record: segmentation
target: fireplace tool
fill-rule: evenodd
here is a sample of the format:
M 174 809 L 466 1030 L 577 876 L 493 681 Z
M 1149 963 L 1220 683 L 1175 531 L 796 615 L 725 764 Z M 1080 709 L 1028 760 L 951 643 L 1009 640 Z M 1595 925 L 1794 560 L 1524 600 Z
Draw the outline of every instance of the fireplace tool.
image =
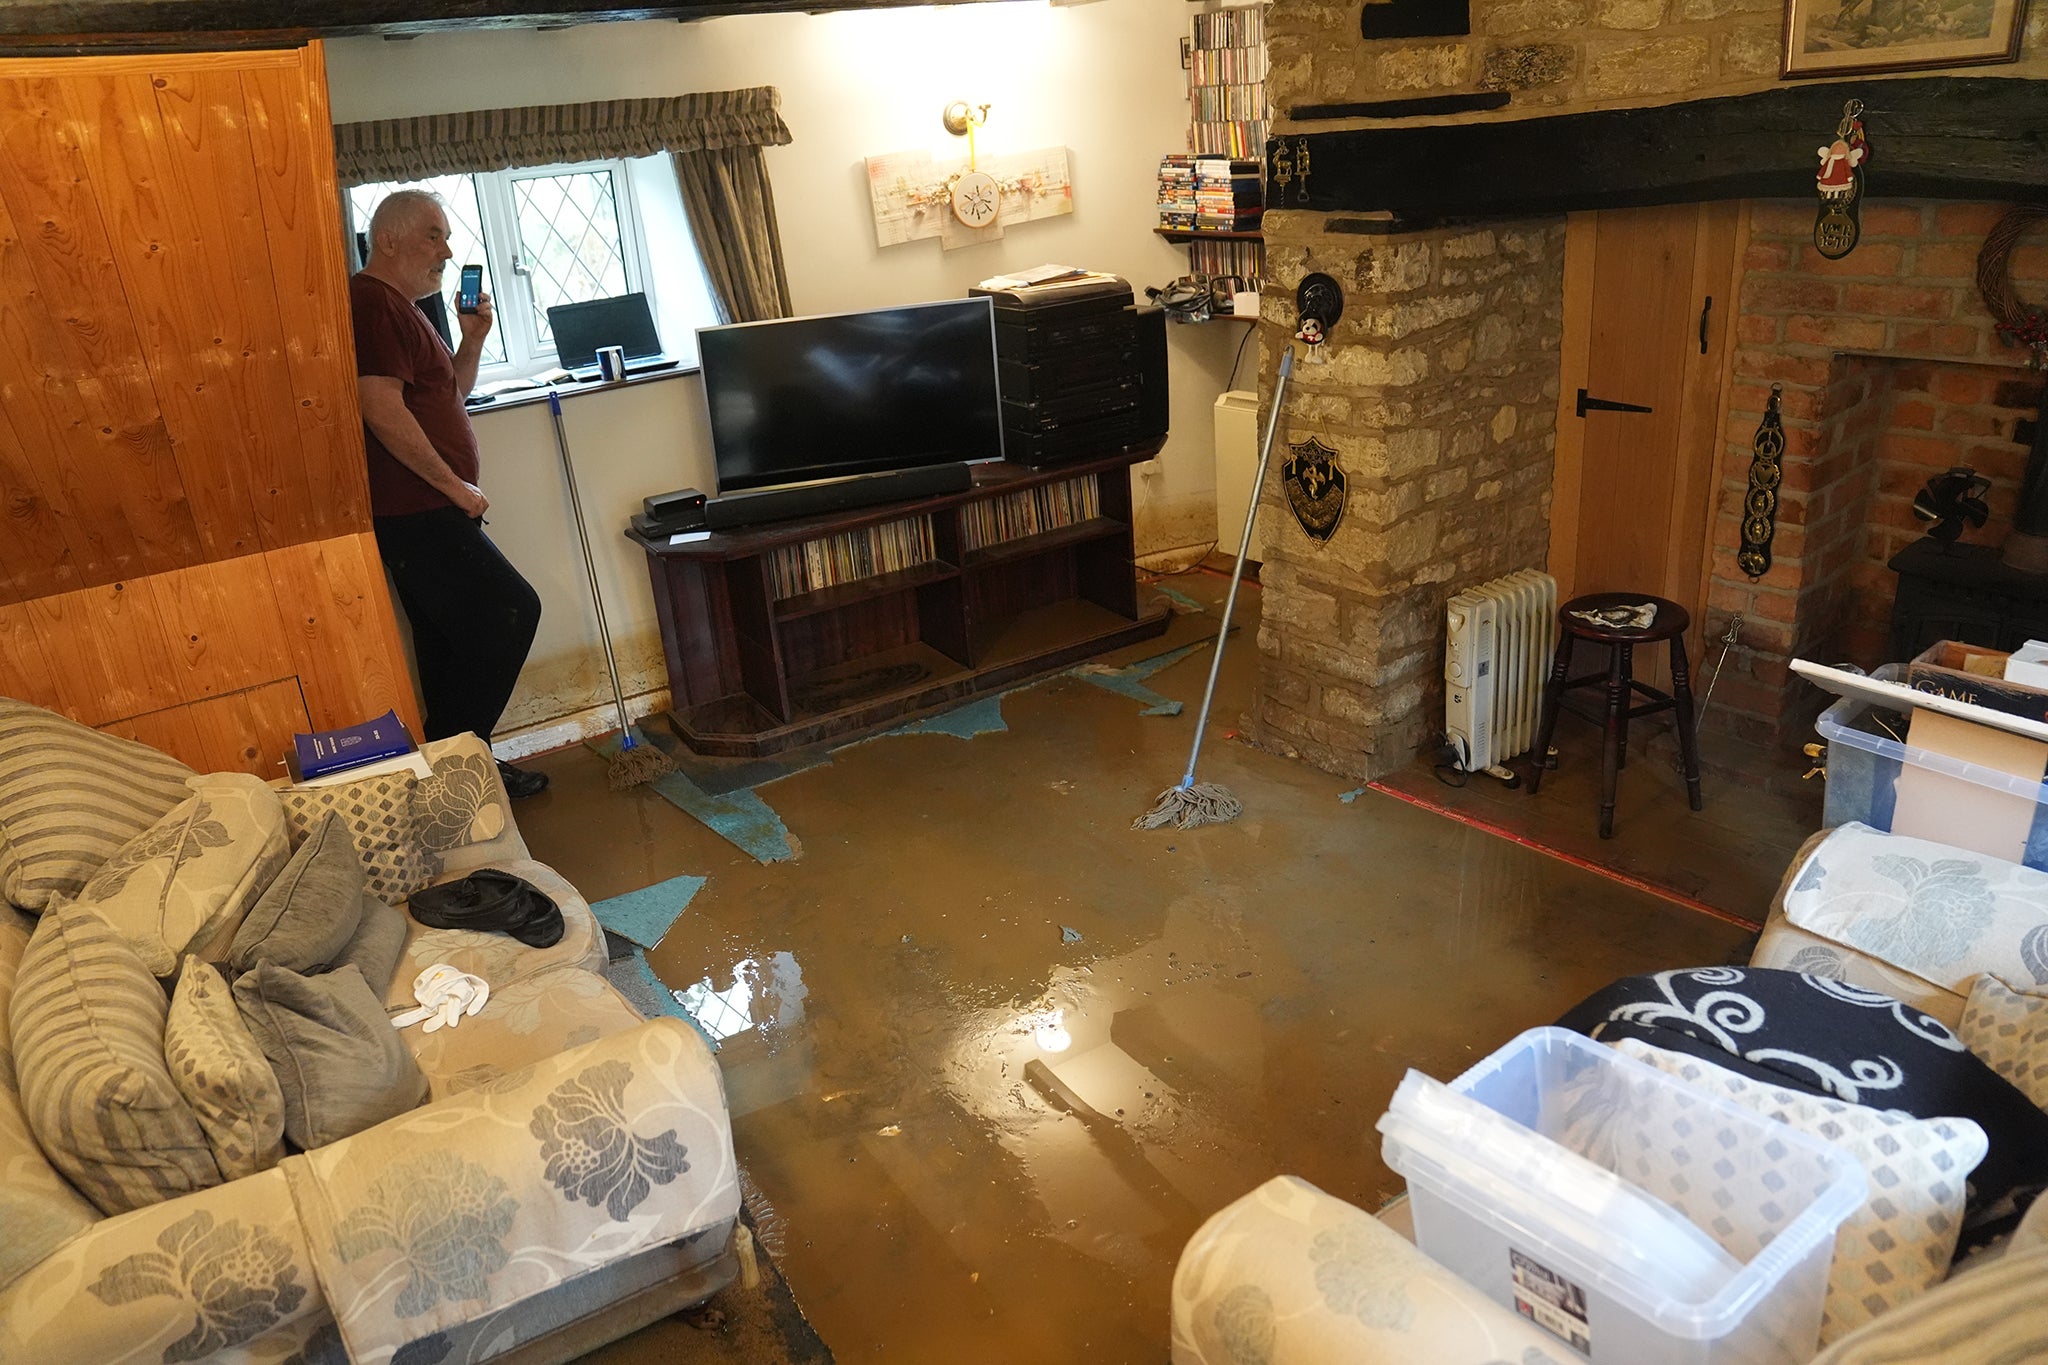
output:
M 639 785 L 672 772 L 674 767 L 667 755 L 643 737 L 636 737 L 630 724 L 606 619 L 599 580 L 592 555 L 558 393 L 550 389 L 548 399 L 558 450 L 570 498 L 572 514 L 589 582 L 600 638 L 606 659 L 620 730 L 620 750 L 610 763 L 607 783 L 613 791 Z
M 1257 511 L 1293 363 L 1293 350 L 1290 344 L 1281 356 L 1275 390 L 1233 569 L 1185 774 L 1177 785 L 1162 792 L 1151 809 L 1133 821 L 1133 829 L 1156 829 L 1170 824 L 1179 828 L 1231 821 L 1241 813 L 1241 803 L 1221 784 L 1195 782 L 1195 775 L 1237 595 L 1252 536 Z

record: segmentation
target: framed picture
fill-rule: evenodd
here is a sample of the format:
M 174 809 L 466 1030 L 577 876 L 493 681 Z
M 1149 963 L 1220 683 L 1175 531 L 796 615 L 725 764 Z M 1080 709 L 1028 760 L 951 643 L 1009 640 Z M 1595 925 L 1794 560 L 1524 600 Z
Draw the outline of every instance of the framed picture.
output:
M 2016 61 L 2018 57 L 2026 0 L 1786 0 L 1785 40 L 1781 73 L 1784 78 L 1862 74 Z

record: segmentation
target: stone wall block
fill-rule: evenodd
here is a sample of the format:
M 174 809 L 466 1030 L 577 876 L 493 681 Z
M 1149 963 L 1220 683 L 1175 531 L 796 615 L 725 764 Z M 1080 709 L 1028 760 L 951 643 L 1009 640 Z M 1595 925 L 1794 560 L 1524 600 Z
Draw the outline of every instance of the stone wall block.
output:
M 1440 250 L 1445 259 L 1470 259 L 1494 255 L 1498 248 L 1496 234 L 1490 230 L 1479 230 L 1447 238 L 1440 244 Z
M 1721 36 L 1721 66 L 1724 73 L 1758 78 L 1775 76 L 1780 69 L 1782 42 L 1781 26 L 1775 21 L 1739 25 Z
M 1380 53 L 1373 61 L 1379 88 L 1388 91 L 1411 91 L 1454 87 L 1466 84 L 1471 80 L 1474 55 L 1472 48 L 1463 44 L 1444 43 L 1419 46 L 1406 46 Z
M 1474 332 L 1474 358 L 1481 363 L 1495 362 L 1507 356 L 1516 339 L 1516 329 L 1507 319 L 1498 314 L 1491 314 L 1481 320 Z
M 1445 323 L 1470 316 L 1485 307 L 1484 297 L 1475 293 L 1454 295 L 1439 295 L 1402 302 L 1366 312 L 1365 330 L 1370 334 L 1398 340 Z
M 1576 49 L 1567 44 L 1551 42 L 1492 47 L 1484 54 L 1479 85 L 1488 90 L 1526 91 L 1559 85 L 1571 78 L 1576 66 Z
M 1369 345 L 1353 344 L 1327 347 L 1332 352 L 1314 381 L 1319 385 L 1364 389 L 1412 385 L 1426 379 L 1430 372 L 1430 359 L 1426 352 L 1413 347 L 1387 351 Z
M 1386 439 L 1387 478 L 1394 480 L 1406 479 L 1437 464 L 1442 450 L 1441 432 L 1430 428 L 1412 428 L 1391 433 Z
M 1600 99 L 1685 92 L 1707 83 L 1709 71 L 1709 44 L 1704 36 L 1690 35 L 1615 42 L 1594 42 L 1587 45 L 1583 87 L 1587 98 Z
M 1587 6 L 1579 0 L 1510 0 L 1506 3 L 1487 5 L 1483 1 L 1474 7 L 1474 27 L 1484 34 L 1499 36 L 1536 32 L 1551 33 L 1576 27 L 1587 19 Z
M 1461 493 L 1469 486 L 1470 476 L 1464 468 L 1453 468 L 1428 476 L 1425 482 L 1425 501 L 1435 502 L 1454 494 Z M 1458 548 L 1448 544 L 1446 548 Z
M 1664 20 L 1665 0 L 1599 0 L 1592 21 L 1599 28 L 1625 30 L 1647 30 L 1657 28 Z
M 1431 249 L 1427 240 L 1407 239 L 1376 245 L 1357 253 L 1353 260 L 1352 285 L 1353 292 L 1402 293 L 1423 287 L 1429 282 L 1432 264 Z

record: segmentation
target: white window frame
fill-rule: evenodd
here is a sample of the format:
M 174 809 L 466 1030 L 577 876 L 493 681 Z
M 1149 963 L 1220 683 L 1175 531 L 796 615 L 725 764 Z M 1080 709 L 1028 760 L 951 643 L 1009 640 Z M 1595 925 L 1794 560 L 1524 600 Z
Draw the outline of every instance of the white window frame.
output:
M 634 177 L 624 159 L 615 158 L 512 168 L 465 174 L 474 183 L 493 293 L 495 332 L 506 352 L 506 360 L 479 366 L 478 383 L 530 377 L 560 367 L 555 345 L 539 341 L 530 271 L 516 265 L 524 251 L 518 227 L 514 181 L 589 172 L 607 172 L 611 175 L 627 292 L 646 292 L 657 319 L 663 312 L 651 265 Z M 367 232 L 368 222 L 355 222 L 354 231 Z M 459 269 L 465 262 L 451 261 L 450 269 Z

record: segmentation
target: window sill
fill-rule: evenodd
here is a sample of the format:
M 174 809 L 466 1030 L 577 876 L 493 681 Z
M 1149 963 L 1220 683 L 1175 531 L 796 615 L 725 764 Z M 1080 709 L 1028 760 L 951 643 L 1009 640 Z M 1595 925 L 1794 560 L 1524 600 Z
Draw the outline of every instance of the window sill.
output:
M 698 373 L 698 367 L 680 365 L 674 368 L 646 374 L 629 376 L 621 381 L 608 382 L 598 379 L 580 382 L 564 381 L 531 389 L 511 390 L 486 398 L 468 400 L 464 405 L 471 416 L 545 402 L 550 391 L 556 392 L 565 400 L 587 395 L 660 382 Z

